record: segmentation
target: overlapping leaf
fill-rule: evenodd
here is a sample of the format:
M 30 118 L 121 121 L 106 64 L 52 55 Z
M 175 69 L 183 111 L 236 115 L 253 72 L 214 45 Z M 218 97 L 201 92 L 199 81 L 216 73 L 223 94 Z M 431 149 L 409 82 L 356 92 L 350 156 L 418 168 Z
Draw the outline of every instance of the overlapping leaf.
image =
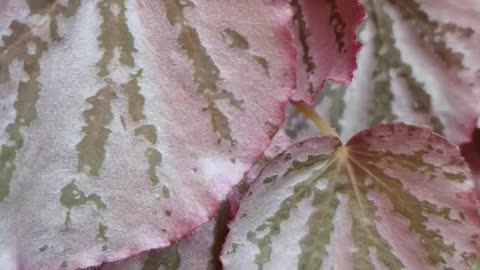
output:
M 239 185 L 233 189 L 227 202 L 222 205 L 216 217 L 201 227 L 191 235 L 172 246 L 164 249 L 151 251 L 144 255 L 138 256 L 122 261 L 110 263 L 103 266 L 100 270 L 157 270 L 161 269 L 172 270 L 195 270 L 193 269 L 211 270 L 222 269 L 219 259 L 220 252 L 225 240 L 228 229 L 227 224 L 237 212 L 241 198 L 247 190 L 249 184 L 256 179 L 261 171 L 272 158 L 287 148 L 291 143 L 290 138 L 280 129 L 274 139 L 262 158 L 250 169 L 245 177 Z
M 469 140 L 477 118 L 480 114 L 480 63 L 480 7 L 478 1 L 394 0 L 363 0 L 369 17 L 361 29 L 360 36 L 363 46 L 358 58 L 358 67 L 351 85 L 328 84 L 317 99 L 315 110 L 337 128 L 343 138 L 347 139 L 364 128 L 372 127 L 381 122 L 402 121 L 410 124 L 431 126 L 435 131 L 442 133 L 455 143 L 461 143 Z M 286 132 L 299 139 L 318 136 L 318 131 L 307 122 L 294 114 L 289 118 Z
M 456 147 L 427 129 L 399 124 L 387 124 L 356 134 L 344 147 L 333 137 L 316 138 L 294 145 L 278 156 L 266 167 L 244 198 L 238 213 L 230 228 L 222 259 L 225 269 L 451 269 L 470 269 L 480 248 L 479 230 L 480 224 L 472 194 L 474 185 L 468 174 L 467 168 Z
M 293 98 L 297 101 L 303 101 L 309 104 L 313 103 L 317 94 L 322 88 L 324 81 L 329 80 L 346 83 L 351 82 L 352 74 L 356 67 L 356 55 L 361 45 L 356 40 L 355 30 L 361 22 L 364 16 L 363 8 L 357 0 L 326 0 L 322 1 L 312 0 L 292 0 L 292 5 L 295 10 L 294 21 L 297 40 L 297 90 Z
M 171 270 L 192 270 L 196 269 L 209 270 L 218 270 L 222 268 L 218 257 L 220 253 L 227 231 L 227 222 L 231 219 L 232 215 L 230 203 L 227 202 L 223 203 L 215 218 L 203 225 L 191 235 L 172 246 L 161 250 L 153 250 L 144 255 L 138 256 L 124 261 L 111 263 L 99 268 L 102 270 L 158 270 L 162 269 Z
M 288 1 L 152 1 L 99 0 L 95 1 L 22 1 L 10 0 L 0 2 L 0 143 L 0 266 L 4 269 L 74 269 L 98 265 L 105 261 L 115 261 L 148 250 L 168 246 L 211 218 L 221 201 L 268 145 L 283 118 L 283 107 L 293 93 L 295 81 L 295 54 L 289 31 L 292 13 Z

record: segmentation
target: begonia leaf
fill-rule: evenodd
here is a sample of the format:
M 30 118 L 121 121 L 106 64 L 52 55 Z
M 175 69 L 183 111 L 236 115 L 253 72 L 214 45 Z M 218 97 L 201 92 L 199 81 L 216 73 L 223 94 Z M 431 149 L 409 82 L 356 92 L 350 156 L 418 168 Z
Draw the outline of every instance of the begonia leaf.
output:
M 219 260 L 219 255 L 228 229 L 227 223 L 233 215 L 230 204 L 227 200 L 220 208 L 215 218 L 203 225 L 186 238 L 181 240 L 174 245 L 160 250 L 153 250 L 143 255 L 137 256 L 123 261 L 106 264 L 99 270 L 159 270 L 163 269 L 168 270 L 192 270 L 196 269 L 209 270 L 221 270 L 221 264 Z
M 278 1 L 144 0 L 140 1 L 108 0 L 88 1 L 0 0 L 0 267 L 7 270 L 79 269 L 126 258 L 145 251 L 169 246 L 212 218 L 220 203 L 267 147 L 283 119 L 283 108 L 293 94 L 295 83 L 295 52 L 291 32 L 292 9 L 288 1 Z
M 314 138 L 294 145 L 272 160 L 261 173 L 241 202 L 238 214 L 230 225 L 230 230 L 222 257 L 224 269 L 343 269 L 471 269 L 480 248 L 480 220 L 473 195 L 474 184 L 470 177 L 468 169 L 457 148 L 445 139 L 428 129 L 398 123 L 381 125 L 361 132 L 354 136 L 344 145 L 335 137 Z

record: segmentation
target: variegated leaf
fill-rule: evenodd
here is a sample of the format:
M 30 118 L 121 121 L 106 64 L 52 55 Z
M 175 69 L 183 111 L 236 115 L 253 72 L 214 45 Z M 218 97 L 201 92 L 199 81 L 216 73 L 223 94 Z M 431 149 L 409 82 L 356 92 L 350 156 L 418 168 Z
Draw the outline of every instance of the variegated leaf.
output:
M 364 18 L 364 10 L 357 0 L 291 0 L 292 5 L 295 11 L 294 20 L 297 39 L 297 89 L 293 100 L 305 102 L 309 104 L 313 103 L 317 94 L 321 89 L 325 80 L 332 80 L 345 83 L 350 82 L 352 78 L 352 74 L 356 67 L 356 55 L 361 46 L 356 39 L 355 31 Z
M 269 144 L 283 118 L 283 108 L 295 89 L 295 51 L 289 30 L 293 11 L 288 1 L 122 0 L 25 0 L 2 0 L 0 5 L 0 175 L 0 266 L 4 269 L 75 269 L 98 265 L 105 261 L 115 261 L 149 250 L 168 246 L 210 219 L 233 185 L 237 183 Z
M 219 258 L 220 253 L 227 231 L 227 221 L 231 219 L 232 215 L 230 203 L 228 201 L 223 203 L 215 218 L 200 227 L 191 235 L 172 246 L 158 251 L 154 250 L 147 253 L 124 261 L 106 264 L 99 270 L 221 270 L 221 265 Z
M 222 257 L 224 269 L 342 269 L 470 269 L 475 260 L 475 254 L 480 251 L 480 221 L 472 195 L 474 185 L 468 174 L 468 170 L 456 147 L 427 129 L 401 124 L 385 124 L 356 134 L 344 147 L 337 138 L 329 137 L 315 138 L 292 146 L 272 161 L 263 171 L 241 203 L 239 211 L 231 225 Z
M 358 69 L 354 74 L 352 84 L 347 87 L 333 83 L 327 85 L 316 100 L 315 110 L 335 126 L 345 140 L 357 132 L 382 122 L 402 121 L 410 124 L 431 126 L 435 131 L 443 134 L 455 143 L 461 143 L 469 140 L 477 118 L 480 114 L 480 45 L 480 2 L 475 0 L 459 1 L 451 0 L 363 0 L 368 14 L 368 19 L 360 32 L 360 39 L 364 45 L 358 56 Z M 318 131 L 305 120 L 294 115 L 288 118 L 287 133 L 300 140 L 318 136 Z

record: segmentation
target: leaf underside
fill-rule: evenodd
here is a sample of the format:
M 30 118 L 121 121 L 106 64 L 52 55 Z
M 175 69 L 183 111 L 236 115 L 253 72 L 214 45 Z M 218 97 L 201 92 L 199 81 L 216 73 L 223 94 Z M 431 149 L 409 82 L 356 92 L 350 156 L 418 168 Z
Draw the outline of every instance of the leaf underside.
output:
M 356 134 L 344 147 L 336 138 L 325 137 L 308 140 L 292 146 L 269 163 L 256 180 L 242 201 L 237 216 L 230 225 L 230 232 L 223 250 L 222 261 L 225 269 L 450 269 L 470 269 L 480 248 L 478 228 L 480 224 L 471 192 L 474 186 L 464 162 L 457 149 L 443 138 L 426 129 L 402 124 L 385 124 Z

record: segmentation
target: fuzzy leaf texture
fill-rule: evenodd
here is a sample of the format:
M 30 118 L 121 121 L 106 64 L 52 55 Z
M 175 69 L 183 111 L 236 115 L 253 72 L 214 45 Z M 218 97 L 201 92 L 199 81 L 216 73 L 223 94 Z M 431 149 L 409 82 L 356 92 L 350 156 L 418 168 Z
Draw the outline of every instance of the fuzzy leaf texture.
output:
M 315 110 L 332 124 L 345 140 L 361 130 L 385 122 L 401 121 L 414 125 L 429 126 L 456 144 L 469 141 L 477 119 L 480 114 L 480 19 L 480 2 L 475 0 L 457 1 L 453 0 L 363 0 L 368 16 L 366 22 L 359 30 L 359 37 L 363 45 L 358 57 L 358 68 L 355 72 L 352 83 L 348 86 L 332 83 L 328 83 L 315 102 Z M 299 114 L 293 111 L 287 115 L 286 132 L 297 141 L 319 136 L 318 130 Z
M 211 219 L 220 203 L 269 145 L 283 119 L 285 105 L 294 93 L 297 73 L 294 10 L 288 1 L 137 0 L 61 0 L 0 0 L 0 262 L 5 269 L 78 269 L 124 259 L 145 251 L 169 246 Z M 354 11 L 364 14 L 356 1 L 327 1 L 354 18 L 345 31 L 344 48 L 355 48 L 352 31 L 360 17 Z M 340 74 L 352 73 L 355 50 L 349 50 L 347 56 L 338 61 L 344 69 L 334 69 Z M 329 30 L 315 35 L 325 35 L 324 40 L 335 39 L 335 24 L 329 24 Z M 324 45 L 316 44 L 316 50 Z
M 385 124 L 363 131 L 353 137 L 343 146 L 337 138 L 323 137 L 308 140 L 290 147 L 267 165 L 241 202 L 239 212 L 232 223 L 222 257 L 224 269 L 446 269 L 470 269 L 480 248 L 479 229 L 480 222 L 472 194 L 474 184 L 469 175 L 468 170 L 457 148 L 428 129 L 400 124 Z
M 283 116 L 283 108 L 294 90 L 295 57 L 290 35 L 291 9 L 287 1 L 155 1 L 151 0 L 139 1 L 106 0 L 98 1 L 13 1 L 1 1 L 2 38 L 0 79 L 1 83 L 0 188 L 0 265 L 9 269 L 79 269 L 125 258 L 147 250 L 168 246 L 210 219 L 233 185 L 239 180 L 268 145 Z
M 161 269 L 170 270 L 193 270 L 197 269 L 208 270 L 217 270 L 221 269 L 221 264 L 219 258 L 222 246 L 224 242 L 227 231 L 227 222 L 233 216 L 230 203 L 227 201 L 222 204 L 215 218 L 203 225 L 191 235 L 172 246 L 159 250 L 153 250 L 145 254 L 128 259 L 123 261 L 106 264 L 99 270 L 157 270 Z
M 256 179 L 269 160 L 281 152 L 292 143 L 288 136 L 279 130 L 274 139 L 262 158 L 250 169 L 242 181 L 232 191 L 228 196 L 228 200 L 224 202 L 217 213 L 216 217 L 200 227 L 190 235 L 169 247 L 158 250 L 154 250 L 125 260 L 104 264 L 100 270 L 158 270 L 162 269 L 171 270 L 220 270 L 222 267 L 219 256 L 228 231 L 228 223 L 235 215 L 238 210 L 240 200 L 246 191 L 249 184 Z

